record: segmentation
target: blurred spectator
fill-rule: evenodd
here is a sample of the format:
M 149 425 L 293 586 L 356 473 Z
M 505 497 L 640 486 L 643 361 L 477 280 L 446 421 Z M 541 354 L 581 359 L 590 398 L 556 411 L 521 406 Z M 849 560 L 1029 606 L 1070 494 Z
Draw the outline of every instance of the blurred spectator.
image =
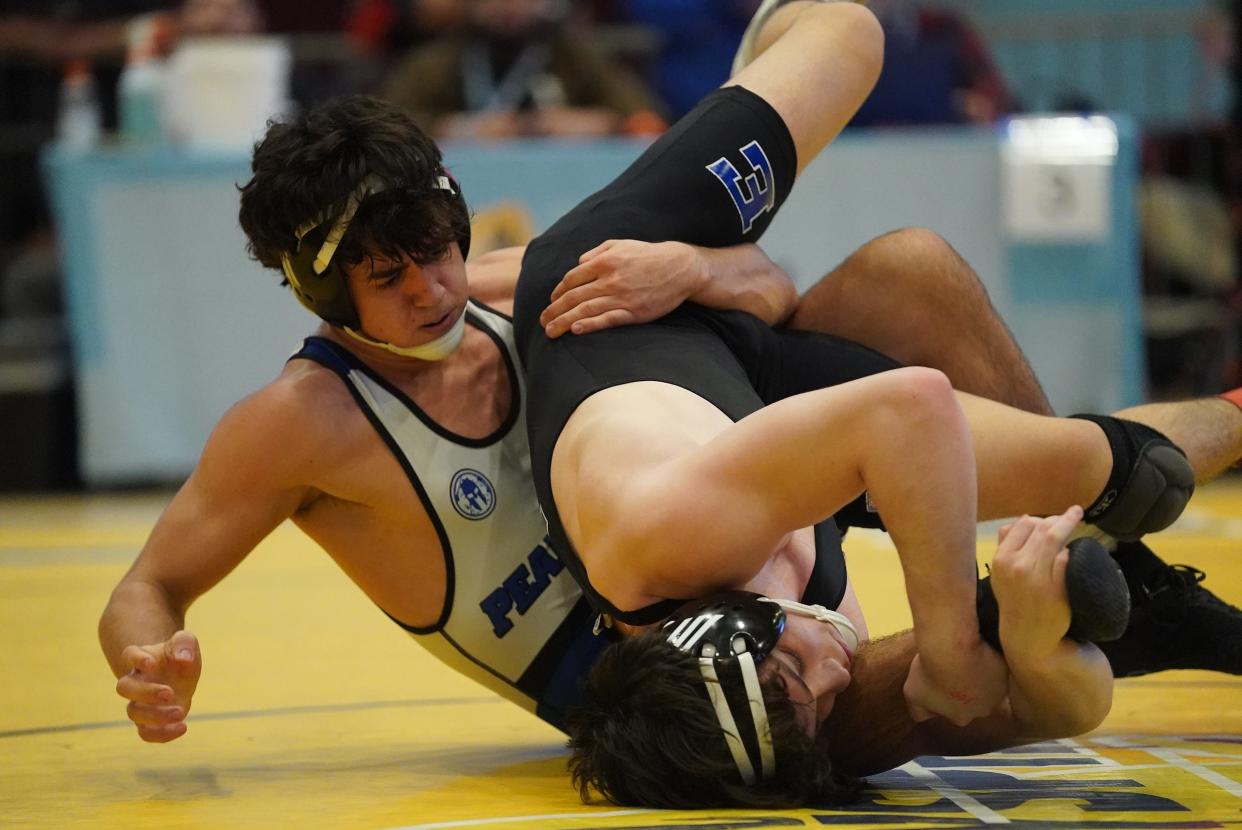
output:
M 0 265 L 0 317 L 39 317 L 58 314 L 60 306 L 57 252 L 47 203 L 39 173 L 38 156 L 41 146 L 54 136 L 61 84 L 66 64 L 75 59 L 89 59 L 95 67 L 95 82 L 106 127 L 116 123 L 115 88 L 126 47 L 130 21 L 137 15 L 163 10 L 172 5 L 172 0 L 98 0 L 94 2 L 49 2 L 45 0 L 6 0 L 0 7 L 0 171 Z
M 181 36 L 236 34 L 256 34 L 264 29 L 264 20 L 254 0 L 184 0 L 178 14 L 173 20 L 174 34 Z
M 648 133 L 661 131 L 665 123 L 655 113 L 654 99 L 637 78 L 625 70 L 604 60 L 588 44 L 590 39 L 572 34 L 552 15 L 552 0 L 466 0 L 466 24 L 461 33 L 418 48 L 398 63 L 384 87 L 383 96 L 407 108 L 439 138 L 502 138 L 523 135 L 560 136 L 595 136 L 613 133 Z
M 258 9 L 266 23 L 267 31 L 274 34 L 339 33 L 344 31 L 349 10 L 354 4 L 353 0 L 258 0 Z
M 466 15 L 465 0 L 356 0 L 346 22 L 347 31 L 359 45 L 374 54 L 384 56 L 403 53 L 464 25 Z
M 0 19 L 0 159 L 5 173 L 0 178 L 0 314 L 25 317 L 58 312 L 58 258 L 37 162 L 40 146 L 53 137 L 62 77 L 67 63 L 81 58 L 91 63 L 105 130 L 115 129 L 117 118 L 116 84 L 136 25 L 158 18 L 169 35 L 254 32 L 262 23 L 251 0 L 93 0 L 89 2 L 49 2 L 37 0 L 5 0 Z
M 850 124 L 857 126 L 908 125 L 960 123 L 988 123 L 1014 110 L 1014 104 L 984 42 L 967 20 L 953 12 L 913 0 L 870 0 L 869 7 L 878 17 L 885 31 L 886 43 L 883 71 L 875 89 Z
M 675 119 L 689 111 L 701 98 L 728 78 L 734 54 L 747 24 L 759 4 L 759 0 L 623 0 L 623 5 L 631 21 L 649 27 L 660 35 L 662 42 L 651 73 L 653 84 L 667 106 L 670 118 Z

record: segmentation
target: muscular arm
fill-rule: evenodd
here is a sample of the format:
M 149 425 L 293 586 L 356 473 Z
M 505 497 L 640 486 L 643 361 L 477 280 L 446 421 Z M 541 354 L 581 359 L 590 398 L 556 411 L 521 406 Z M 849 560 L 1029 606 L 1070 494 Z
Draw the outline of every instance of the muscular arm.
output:
M 890 769 L 921 755 L 972 755 L 1044 739 L 1079 735 L 1096 727 L 1108 713 L 1112 694 L 1112 673 L 1107 661 L 1097 647 L 1064 638 L 1071 617 L 1064 587 L 1064 537 L 1039 538 L 1033 534 L 1022 540 L 1023 556 L 1015 557 L 1016 542 L 1002 543 L 992 569 L 1000 611 L 1000 636 L 1009 673 L 1008 698 L 990 715 L 961 728 L 939 718 L 915 724 L 902 702 L 902 683 L 916 654 L 913 632 L 909 631 L 863 645 L 853 665 L 853 682 L 838 700 L 827 726 L 833 738 L 828 747 L 836 766 L 860 776 Z M 1022 523 L 1047 527 L 1053 520 L 1022 519 Z
M 1004 669 L 999 657 L 981 644 L 975 613 L 974 462 L 965 420 L 943 375 L 925 369 L 900 369 L 851 383 L 785 399 L 701 439 L 677 436 L 700 421 L 700 411 L 676 403 L 677 389 L 635 390 L 648 402 L 667 397 L 663 410 L 647 409 L 641 434 L 621 435 L 620 413 L 627 412 L 626 387 L 593 395 L 573 416 L 554 457 L 553 484 L 558 499 L 572 499 L 577 542 L 597 588 L 606 596 L 632 600 L 693 595 L 749 581 L 768 561 L 789 533 L 823 520 L 866 489 L 884 512 L 901 559 L 921 653 L 906 693 L 913 704 L 963 723 L 989 712 L 1004 694 Z M 661 460 L 654 464 L 633 455 L 636 444 Z M 577 500 L 567 494 L 586 489 L 593 494 Z M 595 415 L 606 428 L 591 429 Z
M 131 701 L 129 712 L 144 740 L 163 742 L 185 733 L 185 722 L 201 665 L 196 640 L 182 630 L 188 606 L 230 572 L 271 530 L 296 510 L 307 491 L 290 483 L 292 471 L 304 456 L 296 449 L 297 431 L 274 413 L 279 408 L 270 387 L 235 406 L 221 421 L 209 440 L 197 468 L 161 516 L 134 565 L 115 588 L 99 622 L 99 637 L 104 654 L 118 681 L 118 692 Z
M 579 265 L 566 274 L 551 296 L 552 302 L 540 317 L 550 338 L 567 333 L 583 334 L 612 326 L 645 322 L 664 316 L 686 300 L 716 309 L 745 311 L 775 326 L 791 315 L 798 299 L 792 280 L 755 245 L 743 245 L 712 250 L 676 242 L 647 243 L 634 240 L 610 240 L 581 256 Z
M 912 630 L 864 644 L 853 663 L 851 685 L 838 699 L 826 727 L 831 738 L 827 746 L 836 767 L 855 775 L 868 775 L 891 769 L 922 755 L 974 755 L 1041 740 L 1082 734 L 1097 726 L 1107 712 L 1106 689 L 1111 691 L 1111 671 L 1097 647 L 1065 641 L 1055 660 L 1042 665 L 1006 651 L 1010 673 L 1009 698 L 994 712 L 961 728 L 940 717 L 916 724 L 909 713 L 901 690 L 917 651 Z

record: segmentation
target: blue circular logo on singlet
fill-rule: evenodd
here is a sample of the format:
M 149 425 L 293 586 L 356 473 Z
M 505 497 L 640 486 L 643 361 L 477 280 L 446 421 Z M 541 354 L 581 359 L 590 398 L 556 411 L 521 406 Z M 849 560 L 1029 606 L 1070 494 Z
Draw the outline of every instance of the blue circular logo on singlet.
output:
M 478 520 L 488 517 L 493 511 L 496 504 L 496 494 L 493 485 L 483 474 L 475 470 L 467 468 L 458 471 L 452 479 L 450 493 L 454 508 L 465 519 Z

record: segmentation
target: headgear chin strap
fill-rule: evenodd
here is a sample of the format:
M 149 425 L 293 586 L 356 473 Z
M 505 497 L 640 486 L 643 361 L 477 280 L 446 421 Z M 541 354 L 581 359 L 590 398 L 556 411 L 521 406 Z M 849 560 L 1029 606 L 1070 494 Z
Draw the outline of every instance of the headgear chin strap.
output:
M 841 636 L 850 652 L 855 652 L 858 648 L 860 640 L 857 630 L 852 621 L 844 614 L 821 605 L 809 605 L 791 600 L 763 597 L 759 597 L 760 601 L 776 604 L 787 612 L 809 617 L 821 622 L 832 624 Z
M 428 343 L 410 347 L 403 347 L 374 339 L 361 332 L 348 327 L 341 327 L 349 336 L 363 343 L 380 348 L 401 356 L 428 361 L 438 361 L 447 358 L 460 344 L 464 336 L 466 314 L 464 310 L 448 331 Z

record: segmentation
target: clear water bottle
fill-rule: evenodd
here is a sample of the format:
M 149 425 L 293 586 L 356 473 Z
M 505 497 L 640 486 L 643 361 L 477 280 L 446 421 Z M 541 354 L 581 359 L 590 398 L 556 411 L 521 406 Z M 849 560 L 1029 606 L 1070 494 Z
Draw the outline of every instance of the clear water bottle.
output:
M 89 151 L 98 145 L 101 131 L 101 109 L 97 98 L 90 65 L 87 61 L 79 59 L 70 62 L 67 66 L 61 90 L 57 123 L 57 136 L 62 147 L 73 152 Z

